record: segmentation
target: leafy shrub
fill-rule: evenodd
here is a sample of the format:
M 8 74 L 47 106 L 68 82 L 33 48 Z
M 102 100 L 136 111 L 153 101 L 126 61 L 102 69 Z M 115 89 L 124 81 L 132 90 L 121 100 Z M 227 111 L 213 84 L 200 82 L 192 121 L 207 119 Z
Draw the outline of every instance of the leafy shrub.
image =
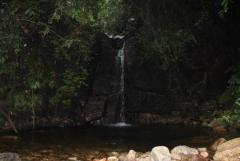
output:
M 230 112 L 226 113 L 222 113 L 224 114 L 219 118 L 224 122 L 229 123 L 239 122 L 240 120 L 240 67 L 236 67 L 232 69 L 233 74 L 229 81 L 229 84 L 225 91 L 220 98 L 220 103 L 224 105 L 225 106 L 229 107 Z
M 1 9 L 0 24 L 0 98 L 9 100 L 13 105 L 17 112 L 30 111 L 34 113 L 45 108 L 49 109 L 53 107 L 68 108 L 74 107 L 76 103 L 81 101 L 81 95 L 89 85 L 89 78 L 92 71 L 92 63 L 93 57 L 92 52 L 95 36 L 98 32 L 115 32 L 118 25 L 116 24 L 120 14 L 121 8 L 121 0 L 112 1 L 104 0 L 58 0 L 48 1 L 44 0 L 36 1 L 22 0 L 24 1 L 12 0 L 4 0 L 0 2 Z

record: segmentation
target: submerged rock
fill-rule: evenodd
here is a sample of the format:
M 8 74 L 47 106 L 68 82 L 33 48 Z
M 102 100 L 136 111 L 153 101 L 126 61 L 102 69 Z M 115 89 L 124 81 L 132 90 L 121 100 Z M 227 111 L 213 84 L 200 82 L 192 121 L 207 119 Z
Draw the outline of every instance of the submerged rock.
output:
M 0 153 L 0 161 L 21 161 L 21 160 L 18 154 L 14 153 Z
M 164 146 L 160 146 L 153 148 L 151 152 L 151 161 L 171 161 L 171 156 L 168 148 Z

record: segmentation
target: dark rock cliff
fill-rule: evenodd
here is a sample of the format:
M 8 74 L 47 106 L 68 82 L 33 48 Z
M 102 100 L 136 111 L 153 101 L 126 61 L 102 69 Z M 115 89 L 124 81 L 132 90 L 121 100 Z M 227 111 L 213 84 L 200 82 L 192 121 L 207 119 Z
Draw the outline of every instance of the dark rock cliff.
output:
M 86 120 L 88 122 L 95 121 L 99 121 L 102 123 L 111 123 L 115 122 L 118 116 L 119 110 L 119 105 L 120 75 L 120 69 L 118 60 L 116 59 L 117 53 L 122 43 L 122 41 L 118 39 L 112 39 L 105 35 L 104 34 L 100 34 L 97 39 L 96 43 L 95 54 L 95 59 L 96 63 L 95 67 L 95 71 L 93 75 L 92 89 L 90 98 L 89 98 L 85 108 Z
M 237 51 L 236 43 L 231 41 L 235 31 L 230 31 L 231 26 L 220 19 L 217 11 L 208 7 L 212 5 L 203 1 L 193 1 L 187 0 L 167 1 L 150 0 L 148 1 L 132 1 L 133 5 L 139 7 L 132 14 L 136 21 L 126 25 L 126 29 L 125 66 L 125 111 L 127 120 L 133 122 L 137 122 L 142 118 L 135 115 L 141 116 L 145 114 L 151 118 L 151 115 L 170 115 L 178 113 L 184 118 L 188 115 L 195 117 L 199 117 L 203 109 L 207 111 L 206 102 L 214 100 L 213 107 L 218 105 L 218 98 L 226 87 L 231 74 L 229 71 L 232 65 L 236 63 Z M 100 120 L 105 123 L 115 122 L 119 116 L 120 106 L 119 88 L 120 82 L 120 72 L 119 64 L 116 60 L 117 53 L 122 44 L 121 40 L 111 39 L 104 35 L 100 35 L 97 42 L 95 75 L 93 76 L 92 93 L 86 106 L 86 120 L 91 121 Z M 169 56 L 172 60 L 182 54 L 174 67 L 167 69 L 161 68 L 164 60 L 152 62 L 142 61 L 140 57 L 149 55 L 140 49 L 144 48 L 138 44 L 139 37 L 146 40 L 144 45 L 148 47 L 151 43 L 160 39 L 165 39 L 171 51 Z M 175 35 L 178 39 L 179 34 L 184 36 L 175 42 Z M 168 53 L 160 53 L 160 57 L 164 56 L 168 57 Z M 144 37 L 145 32 L 151 37 Z M 181 43 L 186 40 L 190 39 L 192 41 Z M 180 46 L 175 47 L 178 42 Z

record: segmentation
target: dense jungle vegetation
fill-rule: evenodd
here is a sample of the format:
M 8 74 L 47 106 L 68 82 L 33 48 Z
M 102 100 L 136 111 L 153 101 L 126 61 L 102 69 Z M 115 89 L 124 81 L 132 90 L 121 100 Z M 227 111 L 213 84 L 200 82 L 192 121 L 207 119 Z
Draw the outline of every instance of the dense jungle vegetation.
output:
M 190 0 L 170 0 L 164 3 L 160 8 L 156 7 L 162 1 L 156 0 L 28 0 L 1 0 L 0 7 L 0 99 L 9 102 L 14 111 L 13 118 L 17 120 L 30 120 L 34 123 L 36 118 L 47 116 L 68 116 L 77 121 L 82 112 L 89 93 L 96 59 L 94 51 L 97 36 L 102 33 L 126 35 L 132 38 L 138 48 L 138 59 L 140 63 L 150 66 L 155 70 L 166 70 L 169 74 L 169 92 L 184 98 L 198 98 L 205 108 L 215 108 L 223 111 L 221 120 L 229 124 L 240 121 L 240 68 L 239 64 L 240 46 L 240 26 L 239 22 L 240 10 L 240 3 L 236 0 L 199 0 L 189 8 L 184 8 L 184 3 L 191 3 Z M 211 74 L 212 64 L 216 61 L 226 60 L 226 67 L 221 65 L 220 69 L 225 78 L 219 77 L 219 82 L 211 82 L 215 73 Z M 185 69 L 198 70 L 204 70 L 201 80 L 197 80 Z M 179 6 L 179 11 L 172 11 L 170 6 Z M 167 14 L 171 15 L 168 20 L 162 15 Z M 0 116 L 1 122 L 5 120 L 4 116 Z M 227 81 L 228 83 L 218 83 Z

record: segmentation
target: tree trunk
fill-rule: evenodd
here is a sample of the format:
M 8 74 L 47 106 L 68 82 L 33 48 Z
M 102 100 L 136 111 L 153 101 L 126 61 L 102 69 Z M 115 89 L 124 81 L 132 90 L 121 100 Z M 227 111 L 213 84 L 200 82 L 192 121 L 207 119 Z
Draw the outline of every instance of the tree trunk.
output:
M 7 120 L 14 131 L 16 134 L 18 131 L 14 123 L 11 118 L 11 111 L 10 111 L 7 109 L 8 105 L 5 101 L 0 101 L 0 112 Z
M 16 134 L 17 132 L 18 134 L 18 130 L 17 130 L 15 125 L 10 116 L 10 114 L 8 114 L 2 110 L 1 106 L 0 109 L 0 111 L 5 118 L 7 119 L 10 124 L 10 125 Z

